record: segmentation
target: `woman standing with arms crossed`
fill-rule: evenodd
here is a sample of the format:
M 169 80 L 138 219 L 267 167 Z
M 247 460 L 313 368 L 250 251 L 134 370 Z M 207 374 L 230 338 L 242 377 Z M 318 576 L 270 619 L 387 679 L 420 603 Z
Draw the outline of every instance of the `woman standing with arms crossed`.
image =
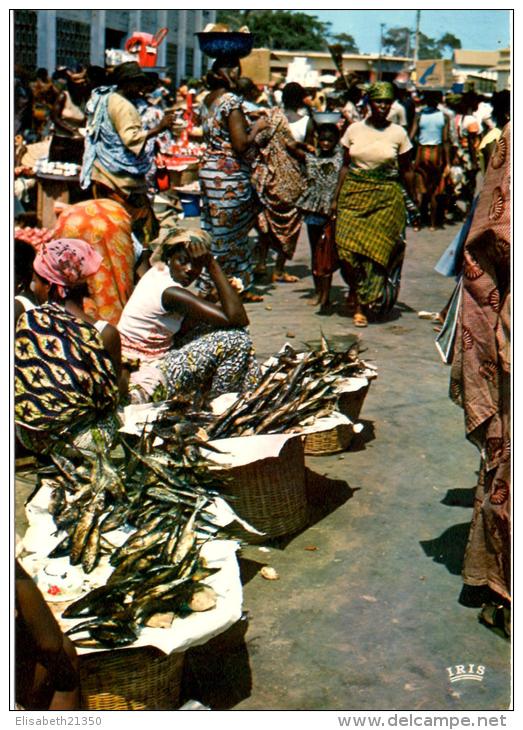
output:
M 367 326 L 369 313 L 383 314 L 392 308 L 399 290 L 399 278 L 404 248 L 403 234 L 406 223 L 406 211 L 404 194 L 401 183 L 411 191 L 412 183 L 410 152 L 412 146 L 405 129 L 386 120 L 394 97 L 392 85 L 387 82 L 378 82 L 369 87 L 368 94 L 371 113 L 364 121 L 354 123 L 349 126 L 341 141 L 346 149 L 346 161 L 341 171 L 333 208 L 337 215 L 336 242 L 341 263 L 341 274 L 350 288 L 349 304 L 354 310 L 353 323 L 359 327 Z

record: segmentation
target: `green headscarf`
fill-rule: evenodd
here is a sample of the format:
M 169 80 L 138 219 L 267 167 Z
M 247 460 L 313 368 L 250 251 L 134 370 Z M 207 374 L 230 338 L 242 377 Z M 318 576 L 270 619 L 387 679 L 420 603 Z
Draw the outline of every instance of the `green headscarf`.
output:
M 372 84 L 368 89 L 367 94 L 370 99 L 381 99 L 394 100 L 395 97 L 393 85 L 391 83 L 383 81 L 379 81 Z

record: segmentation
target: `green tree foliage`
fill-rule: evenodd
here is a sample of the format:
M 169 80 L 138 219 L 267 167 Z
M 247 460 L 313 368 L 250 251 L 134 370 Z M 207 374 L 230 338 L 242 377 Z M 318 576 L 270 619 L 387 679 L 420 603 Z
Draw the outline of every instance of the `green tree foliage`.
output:
M 443 57 L 454 49 L 461 48 L 461 42 L 457 37 L 450 33 L 446 33 L 438 39 L 434 39 L 421 32 L 419 34 L 419 46 L 418 55 L 419 59 L 439 59 Z M 413 56 L 415 41 L 415 32 L 406 27 L 395 27 L 389 29 L 383 37 L 383 43 L 382 50 L 384 54 L 390 54 L 396 56 Z
M 231 30 L 237 30 L 245 24 L 255 36 L 255 47 L 265 47 L 276 50 L 305 51 L 305 50 L 320 51 L 325 51 L 330 33 L 330 23 L 324 23 L 314 16 L 299 12 L 293 12 L 286 10 L 219 10 L 217 14 L 217 22 L 227 24 Z
M 354 39 L 352 35 L 345 33 L 341 33 L 335 34 L 332 37 L 336 44 L 342 46 L 343 53 L 351 53 L 358 54 L 359 50 Z
M 382 39 L 382 53 L 385 55 L 402 56 L 406 56 L 410 55 L 413 44 L 411 40 L 413 33 L 408 27 L 394 27 L 387 30 Z

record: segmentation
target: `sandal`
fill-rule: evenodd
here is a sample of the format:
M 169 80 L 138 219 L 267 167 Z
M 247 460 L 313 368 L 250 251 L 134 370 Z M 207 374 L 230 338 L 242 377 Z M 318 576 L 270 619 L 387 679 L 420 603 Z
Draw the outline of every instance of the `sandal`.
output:
M 273 273 L 272 276 L 272 282 L 291 283 L 295 283 L 299 281 L 298 277 L 291 275 L 286 272 L 282 272 L 281 274 Z
M 362 313 L 355 313 L 353 317 L 353 322 L 354 326 L 359 327 L 367 327 L 368 323 L 368 320 L 366 316 Z
M 252 303 L 264 301 L 264 297 L 262 295 L 258 295 L 250 292 L 243 292 L 241 296 L 243 301 Z

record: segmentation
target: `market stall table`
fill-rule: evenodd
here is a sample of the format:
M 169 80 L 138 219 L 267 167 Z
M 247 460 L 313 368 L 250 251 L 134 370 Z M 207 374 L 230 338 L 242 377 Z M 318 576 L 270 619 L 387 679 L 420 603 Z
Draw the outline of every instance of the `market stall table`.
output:
M 37 191 L 37 218 L 41 227 L 51 229 L 56 225 L 57 217 L 55 213 L 55 205 L 57 202 L 68 205 L 71 201 L 71 188 L 79 189 L 79 175 L 73 175 L 67 176 L 54 174 L 36 173 Z

